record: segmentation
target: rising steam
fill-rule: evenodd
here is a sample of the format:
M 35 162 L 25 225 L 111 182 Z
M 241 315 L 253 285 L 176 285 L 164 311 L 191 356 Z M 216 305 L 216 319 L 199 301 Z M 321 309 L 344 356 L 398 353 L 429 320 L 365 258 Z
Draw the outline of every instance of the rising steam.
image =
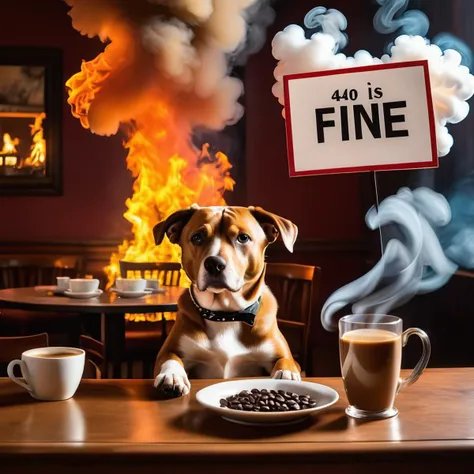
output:
M 247 51 L 253 52 L 261 46 L 265 28 L 273 20 L 267 2 L 258 0 L 105 0 L 94 2 L 89 0 L 65 0 L 72 7 L 69 13 L 72 19 L 74 28 L 88 37 L 98 36 L 103 42 L 108 42 L 101 59 L 103 69 L 108 73 L 87 112 L 89 126 L 92 132 L 103 135 L 117 134 L 120 124 L 136 119 L 156 102 L 162 103 L 164 98 L 172 105 L 177 117 L 192 127 L 201 126 L 213 129 L 219 129 L 238 120 L 243 115 L 243 110 L 237 99 L 242 95 L 242 82 L 236 78 L 229 76 L 229 59 L 236 53 L 242 62 Z M 248 19 L 252 22 L 251 37 L 246 41 Z M 264 20 L 259 14 L 264 11 Z
M 466 101 L 474 94 L 474 77 L 470 73 L 468 68 L 461 65 L 462 56 L 456 51 L 451 49 L 443 53 L 438 46 L 428 43 L 423 37 L 403 35 L 396 38 L 390 53 L 378 58 L 363 50 L 357 51 L 352 58 L 337 51 L 342 46 L 340 29 L 348 24 L 343 14 L 335 10 L 328 10 L 323 21 L 319 11 L 319 23 L 323 32 L 315 33 L 307 40 L 304 29 L 297 25 L 291 25 L 275 35 L 273 42 L 273 55 L 278 61 L 274 74 L 276 81 L 272 90 L 281 105 L 284 105 L 283 75 L 378 64 L 428 59 L 435 114 L 438 155 L 442 157 L 448 154 L 453 144 L 453 139 L 448 131 L 447 124 L 459 123 L 469 114 L 469 106 Z
M 387 244 L 381 259 L 367 274 L 334 292 L 325 303 L 321 314 L 322 324 L 326 330 L 335 330 L 335 313 L 352 303 L 352 313 L 365 313 L 384 314 L 408 301 L 418 294 L 429 293 L 443 286 L 457 269 L 457 265 L 446 257 L 436 234 L 440 228 L 447 226 L 451 219 L 451 209 L 445 197 L 427 188 L 421 188 L 411 191 L 407 188 L 401 188 L 396 195 L 386 198 L 377 209 L 373 206 L 366 215 L 367 226 L 373 230 L 390 224 L 396 225 L 403 235 L 403 240 L 392 238 Z

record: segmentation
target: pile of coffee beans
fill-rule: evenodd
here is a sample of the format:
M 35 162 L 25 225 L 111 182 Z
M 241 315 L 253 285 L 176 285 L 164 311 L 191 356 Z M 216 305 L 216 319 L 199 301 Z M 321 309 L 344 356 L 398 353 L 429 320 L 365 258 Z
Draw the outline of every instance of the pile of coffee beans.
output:
M 295 411 L 317 407 L 317 402 L 308 395 L 302 395 L 282 390 L 274 391 L 276 390 L 256 389 L 249 390 L 244 390 L 239 393 L 220 400 L 220 406 L 226 408 L 238 410 L 262 412 L 278 412 Z

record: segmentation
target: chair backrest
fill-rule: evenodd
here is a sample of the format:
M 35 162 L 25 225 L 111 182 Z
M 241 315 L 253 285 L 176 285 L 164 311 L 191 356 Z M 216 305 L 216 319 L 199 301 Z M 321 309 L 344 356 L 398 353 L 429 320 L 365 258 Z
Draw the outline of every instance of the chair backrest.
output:
M 102 343 L 89 336 L 81 335 L 80 338 L 80 347 L 86 352 L 86 368 L 84 378 L 101 378 L 105 371 L 104 347 Z
M 77 256 L 25 255 L 0 255 L 0 289 L 26 287 L 42 285 L 54 285 L 57 277 L 61 276 L 78 277 L 82 262 L 81 258 Z
M 0 337 L 0 364 L 5 364 L 14 359 L 19 359 L 22 353 L 31 349 L 44 347 L 48 347 L 49 343 L 47 332 L 35 335 L 16 337 Z
M 149 279 L 153 278 L 159 280 L 162 286 L 179 286 L 181 274 L 181 264 L 172 262 L 134 262 L 120 261 L 120 271 L 122 278 L 142 278 Z
M 265 281 L 276 298 L 279 306 L 277 316 L 279 328 L 287 340 L 293 355 L 300 364 L 303 370 L 308 370 L 308 341 L 310 332 L 312 299 L 315 292 L 319 289 L 320 271 L 318 267 L 288 263 L 267 263 Z

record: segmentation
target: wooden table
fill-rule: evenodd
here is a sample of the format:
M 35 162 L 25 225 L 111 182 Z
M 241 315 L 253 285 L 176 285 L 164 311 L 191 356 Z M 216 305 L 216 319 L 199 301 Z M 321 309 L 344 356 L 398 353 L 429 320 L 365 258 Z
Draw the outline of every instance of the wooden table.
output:
M 99 297 L 88 299 L 77 299 L 53 295 L 51 291 L 28 288 L 19 288 L 0 290 L 0 308 L 21 309 L 31 311 L 43 311 L 66 312 L 84 314 L 96 313 L 102 315 L 102 338 L 106 352 L 105 358 L 112 363 L 114 377 L 119 377 L 121 361 L 125 352 L 125 324 L 124 313 L 131 313 L 177 312 L 177 301 L 183 289 L 176 287 L 166 287 L 166 293 L 148 295 L 142 298 L 120 298 L 114 293 L 104 291 Z
M 252 427 L 233 424 L 202 408 L 195 401 L 195 391 L 209 385 L 211 381 L 192 381 L 192 395 L 180 399 L 161 401 L 157 400 L 150 380 L 103 380 L 83 381 L 75 397 L 65 402 L 37 402 L 9 380 L 0 379 L 0 472 L 7 474 L 28 472 L 56 474 L 97 473 L 194 473 L 198 472 L 226 474 L 244 473 L 273 474 L 282 472 L 295 474 L 356 473 L 449 474 L 474 472 L 474 369 L 431 369 L 426 372 L 417 383 L 399 396 L 396 404 L 400 412 L 396 418 L 372 422 L 362 422 L 346 417 L 343 410 L 347 404 L 339 378 L 312 379 L 337 389 L 341 396 L 340 401 L 327 412 L 296 425 L 284 427 Z

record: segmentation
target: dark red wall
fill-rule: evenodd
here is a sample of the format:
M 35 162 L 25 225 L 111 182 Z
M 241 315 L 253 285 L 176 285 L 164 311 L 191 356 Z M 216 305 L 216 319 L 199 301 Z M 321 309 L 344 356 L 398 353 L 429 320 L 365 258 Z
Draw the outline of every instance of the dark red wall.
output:
M 125 165 L 125 154 L 119 137 L 107 138 L 95 136 L 82 128 L 78 120 L 72 117 L 67 102 L 67 94 L 64 90 L 63 138 L 64 195 L 59 197 L 0 197 L 0 241 L 19 240 L 35 241 L 40 240 L 61 241 L 65 240 L 74 241 L 112 239 L 122 239 L 130 228 L 122 217 L 125 207 L 125 200 L 131 193 L 131 179 Z M 16 0 L 2 3 L 2 26 L 0 30 L 0 46 L 16 45 L 62 48 L 64 57 L 64 81 L 80 69 L 82 59 L 93 59 L 104 46 L 99 42 L 82 36 L 72 28 L 67 5 L 59 0 Z

